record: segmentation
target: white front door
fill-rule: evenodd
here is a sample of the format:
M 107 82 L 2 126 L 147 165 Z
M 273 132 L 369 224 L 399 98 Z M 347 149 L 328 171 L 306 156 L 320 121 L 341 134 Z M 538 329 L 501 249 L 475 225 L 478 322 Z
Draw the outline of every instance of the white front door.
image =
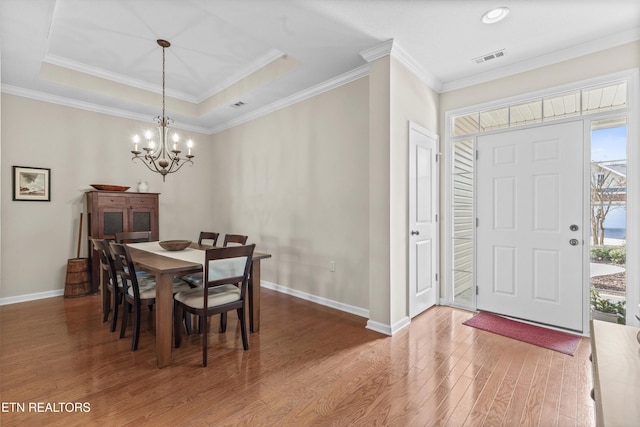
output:
M 483 310 L 569 329 L 582 330 L 583 275 L 583 121 L 577 121 L 479 137 L 477 167 L 477 308 Z
M 409 246 L 409 304 L 410 318 L 414 317 L 430 307 L 436 304 L 438 289 L 438 200 L 438 136 L 413 123 L 410 123 L 409 130 Z

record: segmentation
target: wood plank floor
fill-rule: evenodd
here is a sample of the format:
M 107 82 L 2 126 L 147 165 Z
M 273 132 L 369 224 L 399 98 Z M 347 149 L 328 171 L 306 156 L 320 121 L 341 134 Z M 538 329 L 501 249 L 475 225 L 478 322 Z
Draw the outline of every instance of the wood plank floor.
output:
M 180 348 L 173 350 L 171 367 L 156 369 L 152 315 L 145 315 L 138 352 L 130 352 L 130 336 L 121 340 L 101 320 L 98 295 L 67 300 L 60 297 L 0 307 L 0 426 L 142 425 L 165 426 L 213 425 L 290 426 L 590 426 L 594 425 L 594 406 L 590 398 L 591 374 L 589 341 L 583 338 L 574 357 L 554 352 L 462 325 L 473 313 L 447 307 L 434 307 L 413 320 L 411 325 L 390 338 L 365 329 L 366 320 L 268 290 L 263 290 L 261 332 L 250 335 L 250 350 L 243 351 L 236 317 L 230 315 L 227 334 L 210 333 L 209 366 L 202 369 L 200 339 L 197 335 L 187 336 Z M 80 404 L 83 411 L 65 412 L 75 407 L 63 403 Z

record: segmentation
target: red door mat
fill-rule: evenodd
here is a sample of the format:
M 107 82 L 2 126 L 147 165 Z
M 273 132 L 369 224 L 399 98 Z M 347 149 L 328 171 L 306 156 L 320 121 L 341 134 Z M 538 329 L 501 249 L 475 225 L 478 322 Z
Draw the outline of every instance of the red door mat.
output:
M 465 325 L 473 327 L 528 343 L 573 356 L 581 337 L 574 335 L 529 324 L 516 321 L 499 316 L 484 312 L 481 312 L 463 323 Z

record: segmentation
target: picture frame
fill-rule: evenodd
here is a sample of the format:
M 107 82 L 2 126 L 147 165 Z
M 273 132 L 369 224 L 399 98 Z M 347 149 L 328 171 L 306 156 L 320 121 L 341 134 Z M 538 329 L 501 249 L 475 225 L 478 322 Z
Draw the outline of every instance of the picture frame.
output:
M 42 168 L 18 166 L 13 166 L 12 186 L 13 190 L 13 201 L 43 201 L 50 202 L 51 198 L 51 169 L 47 168 Z

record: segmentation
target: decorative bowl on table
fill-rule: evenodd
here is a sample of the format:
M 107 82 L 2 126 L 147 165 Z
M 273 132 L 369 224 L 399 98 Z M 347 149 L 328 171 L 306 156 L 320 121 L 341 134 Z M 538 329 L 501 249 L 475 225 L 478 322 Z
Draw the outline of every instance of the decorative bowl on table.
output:
M 127 186 L 110 185 L 100 184 L 91 184 L 92 187 L 98 190 L 103 191 L 117 191 L 122 192 L 127 190 L 131 187 Z
M 160 240 L 159 245 L 166 250 L 171 251 L 180 251 L 185 249 L 191 244 L 191 240 L 168 240 L 166 241 L 161 241 Z

